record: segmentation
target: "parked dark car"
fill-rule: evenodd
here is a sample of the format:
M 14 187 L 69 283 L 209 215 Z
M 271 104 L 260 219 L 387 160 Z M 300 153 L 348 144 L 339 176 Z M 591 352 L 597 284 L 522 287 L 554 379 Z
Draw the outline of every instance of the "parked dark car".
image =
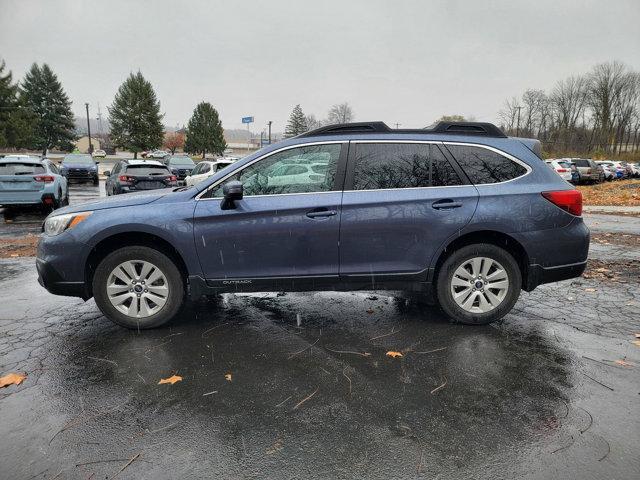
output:
M 163 159 L 163 163 L 168 166 L 172 173 L 175 174 L 178 180 L 179 184 L 183 185 L 187 176 L 191 174 L 192 170 L 195 168 L 195 164 L 191 158 L 187 155 L 172 155 Z
M 113 170 L 105 172 L 107 179 L 105 183 L 105 189 L 108 196 L 126 193 L 167 188 L 177 186 L 177 180 L 175 175 L 170 172 L 168 168 L 159 161 L 145 160 L 122 160 L 115 165 Z
M 85 182 L 91 182 L 95 185 L 98 185 L 99 181 L 98 172 L 98 164 L 90 154 L 69 154 L 64 157 L 60 167 L 60 173 L 69 180 Z
M 130 195 L 62 209 L 46 218 L 37 253 L 38 281 L 54 294 L 94 298 L 101 311 L 116 324 L 135 329 L 153 328 L 170 321 L 181 309 L 187 296 L 194 299 L 223 292 L 331 290 L 406 290 L 427 302 L 436 301 L 450 318 L 466 324 L 487 324 L 509 313 L 523 290 L 530 291 L 542 284 L 580 276 L 586 267 L 590 233 L 582 219 L 582 195 L 543 163 L 532 140 L 510 138 L 494 125 L 485 123 L 443 122 L 428 130 L 395 130 L 380 122 L 327 126 L 266 147 L 242 159 L 192 187 Z M 283 165 L 317 166 L 315 175 L 283 175 Z

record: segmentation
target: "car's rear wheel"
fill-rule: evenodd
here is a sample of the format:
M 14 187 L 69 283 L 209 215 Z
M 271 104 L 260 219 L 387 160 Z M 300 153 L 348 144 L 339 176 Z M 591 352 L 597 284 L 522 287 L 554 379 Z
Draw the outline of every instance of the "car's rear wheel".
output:
M 501 318 L 509 312 L 519 297 L 522 281 L 520 270 L 516 261 L 508 251 L 491 244 L 473 244 L 460 249 L 446 259 L 439 271 L 437 281 L 437 296 L 441 307 L 448 316 L 461 323 L 478 325 L 491 323 Z
M 178 268 L 170 258 L 160 251 L 148 247 L 134 246 L 117 250 L 106 256 L 97 267 L 93 280 L 93 292 L 96 303 L 105 316 L 119 325 L 134 329 L 146 329 L 158 327 L 170 321 L 179 311 L 184 303 L 185 291 L 184 281 Z

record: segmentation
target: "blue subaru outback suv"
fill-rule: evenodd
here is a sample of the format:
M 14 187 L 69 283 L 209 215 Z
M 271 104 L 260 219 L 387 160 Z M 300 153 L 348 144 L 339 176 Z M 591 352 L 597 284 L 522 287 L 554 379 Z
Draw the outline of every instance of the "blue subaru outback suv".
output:
M 522 289 L 529 292 L 541 284 L 580 276 L 586 266 L 590 234 L 581 217 L 582 195 L 545 165 L 539 156 L 539 142 L 507 137 L 495 125 L 483 123 L 441 123 L 423 130 L 390 130 L 382 121 L 327 126 L 267 147 L 239 161 L 194 186 L 124 196 L 57 210 L 45 220 L 38 248 L 37 265 L 40 283 L 54 294 L 94 298 L 101 311 L 116 324 L 131 328 L 153 328 L 175 317 L 187 299 L 224 292 L 350 290 L 404 290 L 439 305 L 453 320 L 469 324 L 485 324 L 501 318 L 512 309 Z

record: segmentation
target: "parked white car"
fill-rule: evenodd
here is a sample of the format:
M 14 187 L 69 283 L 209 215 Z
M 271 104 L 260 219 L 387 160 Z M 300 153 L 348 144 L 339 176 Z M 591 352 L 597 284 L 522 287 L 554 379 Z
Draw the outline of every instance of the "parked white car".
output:
M 195 166 L 190 175 L 186 177 L 185 181 L 187 186 L 194 185 L 208 178 L 213 175 L 218 171 L 232 164 L 236 160 L 223 159 L 212 161 L 205 160 L 200 162 Z
M 157 151 L 153 151 L 151 154 L 147 155 L 152 158 L 161 159 L 162 159 L 168 156 L 169 154 L 170 153 L 162 150 L 155 150 Z
M 571 170 L 571 162 L 561 159 L 556 160 L 550 159 L 545 161 L 552 169 L 566 181 L 570 181 L 572 177 Z
M 92 156 L 95 158 L 106 158 L 106 154 L 107 155 L 105 151 L 101 149 L 98 149 L 93 151 Z

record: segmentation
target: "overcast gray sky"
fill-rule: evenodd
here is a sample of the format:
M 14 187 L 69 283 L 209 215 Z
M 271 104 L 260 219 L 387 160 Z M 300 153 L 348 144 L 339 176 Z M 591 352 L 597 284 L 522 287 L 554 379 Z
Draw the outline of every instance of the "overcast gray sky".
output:
M 292 107 L 299 102 L 305 113 L 323 117 L 332 104 L 347 101 L 353 106 L 357 120 L 383 120 L 390 124 L 401 123 L 403 127 L 423 127 L 445 113 L 471 115 L 482 121 L 497 121 L 497 113 L 506 98 L 530 88 L 550 89 L 558 78 L 585 72 L 598 63 L 616 59 L 640 71 L 640 0 L 554 0 L 438 1 L 362 0 L 283 1 L 145 0 L 60 1 L 0 0 L 0 55 L 19 79 L 34 61 L 50 63 L 73 102 L 74 113 L 84 115 L 84 101 L 91 104 L 93 117 L 99 102 L 105 114 L 119 85 L 131 71 L 141 70 L 157 91 L 167 126 L 186 123 L 197 101 L 208 100 L 219 110 L 225 128 L 241 128 L 241 116 L 254 115 L 256 122 L 252 129 L 260 132 L 268 120 L 274 120 L 274 131 L 282 131 Z

